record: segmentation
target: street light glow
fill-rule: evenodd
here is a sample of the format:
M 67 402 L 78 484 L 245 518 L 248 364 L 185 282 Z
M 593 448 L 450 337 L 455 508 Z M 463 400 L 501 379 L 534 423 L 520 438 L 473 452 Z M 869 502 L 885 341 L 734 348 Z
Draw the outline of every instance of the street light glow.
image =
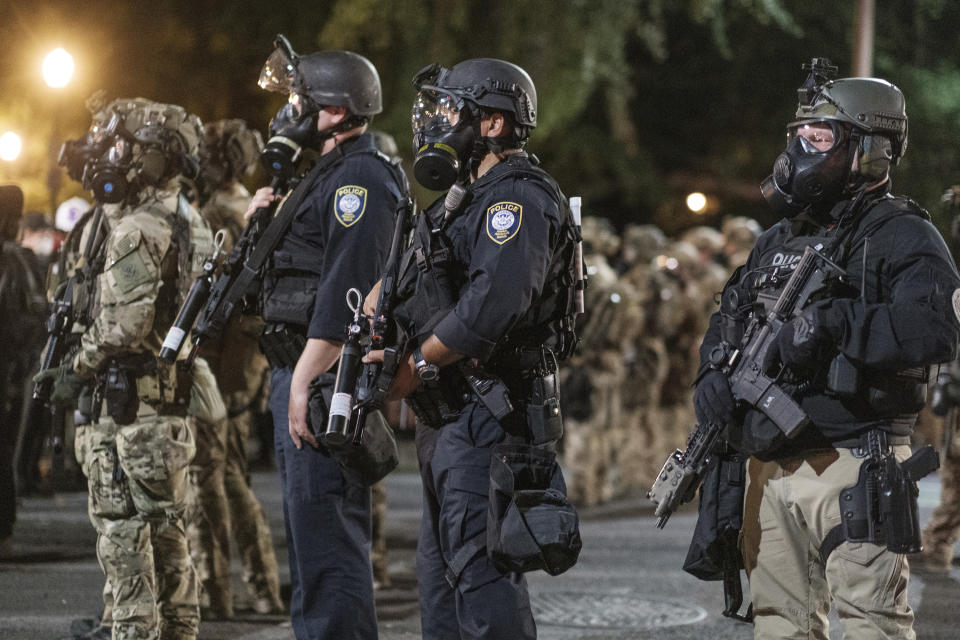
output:
M 12 162 L 18 158 L 22 149 L 22 142 L 19 136 L 10 130 L 0 135 L 0 159 L 8 162 Z
M 686 199 L 686 204 L 689 210 L 698 214 L 705 210 L 707 203 L 707 198 L 703 193 L 697 192 L 691 192 Z
M 69 82 L 72 76 L 74 69 L 74 62 L 73 58 L 67 51 L 62 48 L 57 48 L 50 52 L 45 58 L 42 64 L 42 71 L 44 80 L 49 87 L 54 88 L 61 88 L 66 86 Z

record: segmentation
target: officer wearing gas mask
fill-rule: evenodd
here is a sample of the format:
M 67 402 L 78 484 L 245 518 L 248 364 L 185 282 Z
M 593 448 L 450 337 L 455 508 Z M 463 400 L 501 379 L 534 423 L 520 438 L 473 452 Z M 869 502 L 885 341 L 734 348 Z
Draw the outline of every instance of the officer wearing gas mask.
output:
M 179 192 L 178 177 L 186 172 L 195 176 L 197 147 L 202 124 L 180 107 L 138 99 L 120 99 L 94 107 L 93 125 L 85 139 L 66 143 L 61 158 L 70 173 L 94 193 L 98 207 L 81 240 L 88 271 L 73 293 L 74 331 L 82 331 L 77 352 L 57 368 L 44 373 L 54 384 L 51 400 L 69 404 L 82 396 L 78 409 L 85 417 L 77 426 L 75 445 L 77 459 L 88 479 L 90 519 L 98 533 L 97 554 L 107 578 L 106 596 L 115 638 L 196 637 L 199 623 L 198 588 L 184 530 L 189 464 L 195 453 L 195 441 L 186 419 L 193 381 L 183 368 L 160 363 L 155 356 L 180 304 L 180 295 L 199 272 L 203 257 L 212 249 L 209 231 Z M 107 627 L 95 631 L 99 637 L 111 634 Z
M 536 91 L 528 74 L 517 65 L 494 59 L 471 59 L 447 69 L 434 64 L 421 71 L 414 80 L 419 93 L 412 108 L 416 178 L 424 187 L 448 192 L 420 215 L 412 248 L 401 263 L 399 320 L 408 338 L 391 394 L 407 398 L 421 420 L 416 435 L 425 505 L 417 551 L 417 569 L 423 638 L 535 638 L 536 632 L 523 572 L 540 567 L 557 574 L 575 562 L 580 537 L 568 540 L 576 552 L 557 561 L 561 566 L 519 566 L 509 554 L 496 554 L 512 542 L 501 540 L 501 527 L 488 528 L 488 517 L 501 518 L 491 507 L 491 468 L 498 460 L 494 448 L 505 443 L 548 446 L 562 431 L 555 377 L 557 360 L 568 356 L 573 346 L 574 233 L 569 210 L 556 182 L 523 149 L 536 122 Z M 563 500 L 563 481 L 553 477 L 556 500 Z M 377 290 L 367 297 L 366 308 L 371 312 Z M 553 456 L 539 450 L 548 468 Z M 367 361 L 381 358 L 383 352 L 370 352 Z M 544 535 L 559 535 L 559 527 L 551 527 Z M 528 541 L 535 550 L 541 539 Z
M 380 79 L 374 66 L 364 57 L 348 51 L 326 51 L 298 56 L 279 38 L 279 47 L 268 60 L 261 76 L 261 87 L 289 95 L 289 102 L 275 117 L 270 131 L 320 154 L 313 167 L 279 208 L 277 219 L 296 208 L 288 230 L 274 252 L 263 282 L 262 315 L 266 323 L 260 344 L 271 365 L 270 405 L 275 425 L 276 460 L 284 488 L 284 510 L 292 587 L 291 612 L 294 633 L 299 640 L 327 638 L 373 638 L 377 636 L 370 558 L 370 489 L 345 478 L 336 462 L 320 449 L 307 423 L 308 388 L 312 379 L 334 366 L 351 314 L 345 293 L 353 287 L 366 291 L 372 286 L 389 251 L 397 203 L 406 193 L 402 171 L 376 150 L 373 138 L 366 130 L 373 116 L 382 110 Z M 257 191 L 248 213 L 276 198 L 268 187 Z
M 701 369 L 694 397 L 698 420 L 727 424 L 726 439 L 736 450 L 748 455 L 742 551 L 750 585 L 757 638 L 828 637 L 827 613 L 832 603 L 844 621 L 846 637 L 914 638 L 912 612 L 907 601 L 908 565 L 904 553 L 919 551 L 915 478 L 908 475 L 909 438 L 924 400 L 929 365 L 953 359 L 960 330 L 960 278 L 944 242 L 924 210 L 910 199 L 891 195 L 889 172 L 907 148 L 907 120 L 904 97 L 898 87 L 878 78 L 831 78 L 836 69 L 823 59 L 814 59 L 800 96 L 796 119 L 787 126 L 788 143 L 762 187 L 765 198 L 784 218 L 761 235 L 746 262 L 729 279 L 701 347 Z M 845 272 L 780 329 L 762 360 L 762 368 L 798 403 L 810 421 L 790 440 L 760 412 L 736 401 L 716 355 L 741 342 L 743 329 L 758 314 L 769 314 L 807 247 L 818 250 Z

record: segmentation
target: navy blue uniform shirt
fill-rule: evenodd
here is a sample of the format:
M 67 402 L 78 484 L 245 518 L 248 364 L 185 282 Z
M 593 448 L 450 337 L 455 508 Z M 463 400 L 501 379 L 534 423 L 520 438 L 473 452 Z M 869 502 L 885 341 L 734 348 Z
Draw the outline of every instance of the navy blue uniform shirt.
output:
M 315 303 L 307 333 L 307 337 L 342 341 L 353 314 L 347 306 L 346 292 L 355 286 L 365 296 L 376 281 L 390 248 L 395 213 L 403 188 L 386 160 L 376 155 L 373 136 L 365 133 L 342 142 L 338 148 L 323 156 L 318 163 L 330 162 L 333 166 L 316 177 L 308 195 L 300 205 L 291 225 L 273 256 L 273 269 L 291 269 L 319 276 Z
M 484 360 L 490 355 L 498 340 L 512 329 L 541 294 L 562 230 L 562 214 L 557 201 L 545 182 L 520 175 L 502 177 L 502 173 L 511 171 L 511 163 L 528 164 L 525 153 L 499 163 L 470 186 L 469 192 L 472 198 L 462 214 L 448 226 L 447 235 L 452 244 L 456 260 L 462 267 L 466 279 L 455 305 L 439 322 L 433 332 L 446 346 L 463 355 Z

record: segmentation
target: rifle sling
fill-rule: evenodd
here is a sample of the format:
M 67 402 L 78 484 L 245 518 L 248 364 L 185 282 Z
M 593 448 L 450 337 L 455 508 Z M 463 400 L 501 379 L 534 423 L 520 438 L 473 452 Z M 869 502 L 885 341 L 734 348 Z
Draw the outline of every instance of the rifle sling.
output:
M 271 220 L 248 258 L 244 261 L 244 269 L 254 272 L 258 272 L 268 260 L 288 230 L 302 203 L 311 190 L 317 176 L 332 167 L 335 163 L 321 161 L 311 169 L 282 205 L 278 214 Z M 341 155 L 337 160 L 343 160 Z

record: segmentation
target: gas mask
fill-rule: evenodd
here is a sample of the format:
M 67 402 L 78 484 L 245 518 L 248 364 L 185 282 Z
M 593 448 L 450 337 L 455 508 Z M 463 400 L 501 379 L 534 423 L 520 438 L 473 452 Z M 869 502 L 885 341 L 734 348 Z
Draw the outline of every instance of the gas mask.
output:
M 775 162 L 772 174 L 761 183 L 762 196 L 775 211 L 789 218 L 794 216 L 809 205 L 833 202 L 845 195 L 850 178 L 852 158 L 850 151 L 852 138 L 849 127 L 834 121 L 799 121 L 788 127 L 788 145 Z
M 449 189 L 456 181 L 465 179 L 472 165 L 478 164 L 477 155 L 481 159 L 486 153 L 485 146 L 476 144 L 479 136 L 476 128 L 478 121 L 473 112 L 463 101 L 459 101 L 452 95 L 433 89 L 421 89 L 414 102 L 411 115 L 413 134 L 414 172 L 416 180 L 426 188 L 437 191 Z
M 261 153 L 260 158 L 265 169 L 271 176 L 288 178 L 294 175 L 304 147 L 310 148 L 318 146 L 317 111 L 303 111 L 298 104 L 292 100 L 281 108 L 271 121 L 269 127 L 270 136 Z

